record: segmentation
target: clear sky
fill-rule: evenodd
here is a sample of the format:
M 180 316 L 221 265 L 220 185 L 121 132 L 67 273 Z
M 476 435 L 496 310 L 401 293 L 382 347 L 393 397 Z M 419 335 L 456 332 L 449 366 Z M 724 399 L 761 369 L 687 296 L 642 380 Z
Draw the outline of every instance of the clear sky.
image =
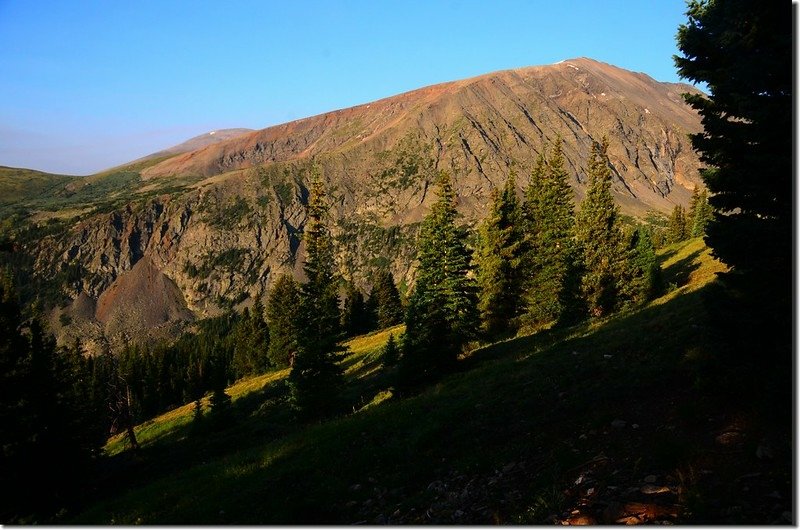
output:
M 583 55 L 652 76 L 659 81 L 679 81 L 672 62 L 678 25 L 685 22 L 685 0 L 475 0 L 383 1 L 379 0 L 177 1 L 162 0 L 110 1 L 0 0 L 0 164 L 71 174 L 87 174 L 129 161 L 215 129 L 234 127 L 260 128 L 370 101 L 431 84 L 474 76 L 502 69 L 551 63 Z

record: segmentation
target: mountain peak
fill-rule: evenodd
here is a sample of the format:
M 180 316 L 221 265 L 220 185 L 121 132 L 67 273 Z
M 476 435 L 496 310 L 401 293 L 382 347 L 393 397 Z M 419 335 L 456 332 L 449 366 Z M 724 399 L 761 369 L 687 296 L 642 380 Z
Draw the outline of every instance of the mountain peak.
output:
M 611 159 L 617 174 L 617 197 L 624 210 L 632 214 L 650 209 L 667 212 L 677 203 L 685 204 L 699 180 L 697 169 L 700 165 L 685 136 L 701 129 L 698 115 L 684 103 L 681 94 L 692 87 L 659 82 L 645 74 L 633 72 L 586 57 L 578 57 L 551 64 L 498 71 L 470 78 L 433 85 L 345 109 L 337 110 L 255 131 L 192 151 L 154 165 L 143 172 L 145 178 L 181 175 L 211 176 L 256 166 L 297 162 L 313 157 L 348 159 L 349 171 L 368 175 L 378 152 L 396 149 L 405 137 L 416 137 L 437 168 L 448 169 L 456 176 L 456 183 L 476 180 L 477 190 L 500 185 L 513 164 L 526 166 L 559 136 L 568 143 L 565 147 L 578 198 L 582 196 L 580 179 L 592 141 L 608 136 Z
M 138 159 L 140 161 L 189 152 L 197 150 L 209 145 L 222 142 L 253 132 L 253 129 L 243 128 L 229 128 L 214 130 L 191 138 L 181 143 Z

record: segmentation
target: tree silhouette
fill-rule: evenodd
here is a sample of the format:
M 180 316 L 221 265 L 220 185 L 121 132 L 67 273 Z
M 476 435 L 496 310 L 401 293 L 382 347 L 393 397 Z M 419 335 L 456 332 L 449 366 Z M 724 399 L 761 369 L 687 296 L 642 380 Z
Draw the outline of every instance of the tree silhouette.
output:
M 311 182 L 308 206 L 308 214 L 304 234 L 307 255 L 304 269 L 307 279 L 301 288 L 299 321 L 302 332 L 297 337 L 298 347 L 293 366 L 289 376 L 290 401 L 297 412 L 304 418 L 324 417 L 337 411 L 340 404 L 340 390 L 343 385 L 343 375 L 337 361 L 343 348 L 337 344 L 342 337 L 340 322 L 338 289 L 334 266 L 332 239 L 327 226 L 327 206 L 324 187 L 319 173 L 315 171 Z
M 393 277 L 390 271 L 384 268 L 379 270 L 376 275 L 370 298 L 376 307 L 377 317 L 377 324 L 380 329 L 384 329 L 400 323 L 403 321 L 404 312 L 400 296 Z
M 719 277 L 725 290 L 710 311 L 717 323 L 718 339 L 729 346 L 729 357 L 749 366 L 750 377 L 758 372 L 773 373 L 780 377 L 791 372 L 792 314 L 792 208 L 793 202 L 792 135 L 792 68 L 793 38 L 791 5 L 779 2 L 757 3 L 744 0 L 689 2 L 687 11 L 688 21 L 679 27 L 677 40 L 681 55 L 674 58 L 680 77 L 707 85 L 709 94 L 686 94 L 685 99 L 700 115 L 704 131 L 691 136 L 692 144 L 706 166 L 701 171 L 715 215 L 707 223 L 705 239 L 713 254 L 731 268 Z M 757 385 L 759 394 L 773 390 L 776 385 Z M 788 379 L 777 385 L 786 397 L 789 391 Z

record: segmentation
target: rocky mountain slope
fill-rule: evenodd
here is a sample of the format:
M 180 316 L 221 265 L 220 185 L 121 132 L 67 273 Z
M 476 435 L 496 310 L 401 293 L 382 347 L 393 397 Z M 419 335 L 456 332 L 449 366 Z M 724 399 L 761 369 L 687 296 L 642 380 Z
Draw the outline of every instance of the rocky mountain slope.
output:
M 231 128 L 229 129 L 221 129 L 209 132 L 199 135 L 179 144 L 146 156 L 138 160 L 148 160 L 197 150 L 207 146 L 217 144 L 254 131 L 252 129 L 242 128 Z
M 513 161 L 524 171 L 546 141 L 552 143 L 559 134 L 567 143 L 566 155 L 574 174 L 579 175 L 592 141 L 607 135 L 611 141 L 610 155 L 617 174 L 617 197 L 627 210 L 636 212 L 648 208 L 665 211 L 684 200 L 686 189 L 692 190 L 696 177 L 696 157 L 686 143 L 685 133 L 700 129 L 698 116 L 682 102 L 681 93 L 694 90 L 686 85 L 658 83 L 649 77 L 583 58 L 550 65 L 497 72 L 475 78 L 427 87 L 390 98 L 273 127 L 169 159 L 143 172 L 144 178 L 172 175 L 215 175 L 256 165 L 324 156 L 332 166 L 345 166 L 349 173 L 366 173 L 374 164 L 375 155 L 394 148 L 409 135 L 419 144 L 419 152 L 436 166 L 455 171 L 462 186 L 479 194 L 503 181 Z M 575 182 L 576 192 L 581 189 L 579 176 Z
M 210 315 L 264 295 L 278 274 L 288 272 L 302 277 L 304 209 L 311 166 L 318 165 L 328 183 L 338 264 L 343 277 L 368 288 L 372 270 L 386 264 L 405 285 L 413 281 L 414 242 L 419 222 L 435 198 L 430 190 L 439 169 L 452 172 L 464 222 L 474 223 L 483 217 L 492 188 L 502 185 L 512 167 L 522 189 L 537 155 L 561 136 L 577 202 L 583 198 L 586 161 L 592 141 L 608 136 L 616 199 L 627 214 L 666 213 L 676 204 L 686 204 L 699 179 L 699 161 L 691 149 L 686 134 L 700 130 L 699 117 L 682 102 L 680 93 L 695 90 L 689 86 L 656 82 L 647 76 L 581 57 L 551 65 L 502 71 L 470 79 L 427 87 L 390 98 L 249 133 L 174 156 L 169 154 L 133 165 L 111 204 L 41 240 L 33 247 L 36 275 L 57 280 L 67 298 L 53 314 L 52 323 L 61 340 L 91 336 L 100 344 L 144 336 L 156 329 L 169 329 L 174 323 Z M 158 291 L 158 302 L 132 293 Z M 58 272 L 73 270 L 67 281 Z

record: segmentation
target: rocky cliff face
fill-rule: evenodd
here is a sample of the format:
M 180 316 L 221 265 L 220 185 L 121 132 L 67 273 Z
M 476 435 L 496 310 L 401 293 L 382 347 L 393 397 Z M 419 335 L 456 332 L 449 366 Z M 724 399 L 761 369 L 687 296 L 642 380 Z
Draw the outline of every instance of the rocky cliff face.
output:
M 396 277 L 409 284 L 413 279 L 413 248 L 418 224 L 434 199 L 431 188 L 439 169 L 453 173 L 460 209 L 467 224 L 482 219 L 492 188 L 502 185 L 512 167 L 523 189 L 537 154 L 561 137 L 577 202 L 583 198 L 586 162 L 592 140 L 609 137 L 615 197 L 626 213 L 640 215 L 650 210 L 666 213 L 676 204 L 686 204 L 698 179 L 699 160 L 691 149 L 686 134 L 700 130 L 699 117 L 683 104 L 679 93 L 693 90 L 689 86 L 659 83 L 651 78 L 587 59 L 574 59 L 553 65 L 512 70 L 426 88 L 367 104 L 253 132 L 170 158 L 141 171 L 142 186 L 178 178 L 195 182 L 184 189 L 129 204 L 124 208 L 87 219 L 63 233 L 40 241 L 36 269 L 43 276 L 66 264 L 78 264 L 82 275 L 66 288 L 73 302 L 64 309 L 72 324 L 57 327 L 62 341 L 81 334 L 97 337 L 97 343 L 126 334 L 135 338 L 195 317 L 209 316 L 264 295 L 277 275 L 286 272 L 301 277 L 304 249 L 302 241 L 308 180 L 313 163 L 320 167 L 329 188 L 333 229 L 340 273 L 364 287 L 376 266 L 389 265 Z

